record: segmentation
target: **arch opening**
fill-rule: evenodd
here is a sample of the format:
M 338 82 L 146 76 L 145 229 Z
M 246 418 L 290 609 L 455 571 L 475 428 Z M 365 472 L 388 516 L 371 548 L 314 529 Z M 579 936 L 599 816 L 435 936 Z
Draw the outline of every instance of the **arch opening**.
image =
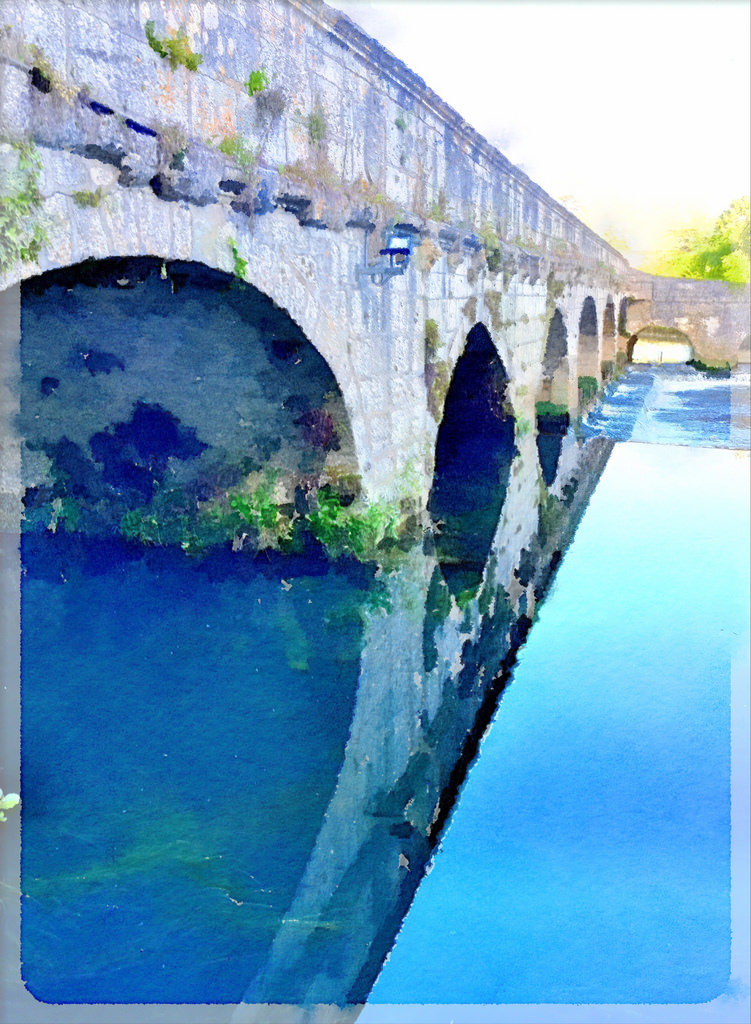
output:
M 568 343 L 566 327 L 560 310 L 555 309 L 549 325 L 543 360 L 543 370 L 539 398 L 536 407 L 537 435 L 537 448 L 543 479 L 547 487 L 552 486 L 556 476 L 564 437 L 569 427 L 570 417 Z
M 601 381 L 601 369 L 600 365 L 597 312 L 593 297 L 589 296 L 584 301 L 580 316 L 577 355 L 577 364 L 579 399 L 580 406 L 587 406 L 596 393 Z
M 456 365 L 448 391 L 436 445 L 435 470 L 427 509 L 436 528 L 435 540 L 436 554 L 449 587 L 454 595 L 478 587 L 491 548 L 506 494 L 512 461 L 516 454 L 514 417 L 507 398 L 507 372 L 485 326 L 477 323 L 468 334 L 466 346 Z
M 652 323 L 641 328 L 630 337 L 628 345 L 629 362 L 645 364 L 670 364 L 685 363 L 695 358 L 693 345 L 688 335 L 676 328 L 666 327 Z
M 201 264 L 129 256 L 76 265 L 28 280 L 22 287 L 22 457 L 26 487 L 24 529 L 30 533 L 59 528 L 98 537 L 115 536 L 151 546 L 174 546 L 193 554 L 231 544 L 249 549 L 298 547 L 310 495 L 329 487 L 345 504 L 352 501 L 360 488 L 352 432 L 339 387 L 328 365 L 288 314 L 255 288 Z

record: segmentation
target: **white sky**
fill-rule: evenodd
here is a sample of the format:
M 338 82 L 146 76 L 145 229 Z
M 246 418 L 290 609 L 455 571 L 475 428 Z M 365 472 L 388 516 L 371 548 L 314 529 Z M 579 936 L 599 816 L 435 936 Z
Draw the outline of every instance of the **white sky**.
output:
M 534 180 L 598 231 L 611 229 L 628 243 L 626 254 L 637 264 L 644 252 L 657 248 L 664 231 L 702 215 L 712 221 L 733 199 L 749 193 L 751 5 L 743 0 L 662 0 L 595 0 L 532 2 L 516 0 L 332 0 L 340 8 L 402 60 Z

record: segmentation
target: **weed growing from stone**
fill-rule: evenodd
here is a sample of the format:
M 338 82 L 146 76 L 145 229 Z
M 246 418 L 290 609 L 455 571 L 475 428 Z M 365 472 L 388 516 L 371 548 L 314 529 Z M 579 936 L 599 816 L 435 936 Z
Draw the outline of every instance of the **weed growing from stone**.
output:
M 95 208 L 99 206 L 105 196 L 100 187 L 93 191 L 83 190 L 74 192 L 73 197 L 74 201 L 79 208 Z
M 241 257 L 235 239 L 229 239 L 233 260 L 233 272 L 235 276 L 242 281 L 246 281 L 246 276 L 248 261 Z
M 327 127 L 325 118 L 323 112 L 319 109 L 317 109 L 309 115 L 307 120 L 308 134 L 311 144 L 318 145 L 325 139 L 327 132 Z
M 261 68 L 250 73 L 248 81 L 244 83 L 246 89 L 250 98 L 251 98 L 267 89 L 269 84 L 269 78 L 265 70 Z
M 224 137 L 217 147 L 219 151 L 230 157 L 237 166 L 247 175 L 254 168 L 257 161 L 257 154 L 239 135 L 229 135 Z
M 188 41 L 187 34 L 183 25 L 179 28 L 175 36 L 169 36 L 160 38 L 155 35 L 154 21 L 147 21 L 145 25 L 145 34 L 150 47 L 161 57 L 168 60 L 172 71 L 176 70 L 179 64 L 185 67 L 194 73 L 203 62 L 203 56 L 191 50 Z

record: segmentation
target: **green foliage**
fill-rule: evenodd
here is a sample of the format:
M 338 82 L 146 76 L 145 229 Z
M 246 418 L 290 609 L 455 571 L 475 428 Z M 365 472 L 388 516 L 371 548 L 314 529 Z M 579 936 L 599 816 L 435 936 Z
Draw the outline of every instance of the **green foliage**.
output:
M 562 417 L 568 414 L 568 407 L 563 404 L 554 403 L 550 401 L 545 400 L 536 402 L 536 414 L 539 416 L 553 416 Z
M 400 114 L 395 120 L 394 123 L 397 128 L 400 132 L 405 132 L 407 128 L 407 123 L 403 115 Z
M 697 279 L 715 279 L 738 284 L 748 283 L 751 277 L 751 205 L 747 196 L 733 201 L 730 205 L 718 218 L 712 228 L 708 229 L 701 226 L 688 226 L 672 232 L 663 253 L 646 264 L 644 269 L 656 274 Z
M 126 539 L 144 544 L 148 546 L 160 545 L 163 541 L 159 521 L 155 515 L 149 513 L 146 509 L 136 508 L 128 511 L 123 515 L 120 526 L 121 532 Z
M 445 221 L 448 215 L 447 198 L 444 190 L 440 190 L 437 200 L 432 203 L 429 213 L 430 219 L 438 221 Z
M 581 404 L 586 405 L 595 397 L 598 391 L 598 383 L 595 377 L 591 376 L 578 376 L 578 387 Z
M 313 145 L 318 145 L 322 143 L 326 136 L 327 132 L 327 125 L 323 111 L 317 107 L 314 111 L 309 114 L 307 120 L 307 124 L 309 140 Z
M 233 260 L 233 272 L 236 278 L 245 282 L 248 264 L 247 260 L 241 257 L 235 239 L 229 239 Z
M 399 543 L 397 528 L 399 514 L 397 509 L 387 504 L 373 504 L 358 508 L 353 506 L 343 507 L 338 493 L 328 486 L 324 486 L 316 493 L 317 508 L 307 514 L 306 518 L 312 533 L 327 549 L 334 556 L 345 554 L 350 555 L 361 561 L 375 560 L 380 550 Z
M 95 208 L 99 206 L 105 195 L 99 187 L 95 191 L 81 190 L 73 193 L 73 198 L 77 206 L 81 208 Z
M 264 68 L 250 72 L 248 81 L 244 83 L 246 89 L 250 98 L 268 88 L 269 82 L 269 78 Z
M 726 362 L 722 364 L 711 363 L 707 363 L 699 359 L 695 358 L 687 361 L 687 365 L 691 366 L 697 370 L 711 376 L 729 376 L 731 369 L 730 363 Z
M 426 352 L 429 358 L 434 358 L 437 354 L 440 344 L 439 331 L 437 322 L 433 319 L 425 319 L 425 336 Z
M 230 497 L 229 503 L 232 510 L 238 513 L 242 520 L 258 534 L 258 546 L 262 548 L 270 547 L 279 548 L 291 539 L 292 531 L 292 516 L 287 513 L 286 506 L 276 501 L 274 495 L 276 484 L 280 474 L 280 470 L 267 470 L 262 479 L 251 492 L 234 493 Z
M 47 238 L 46 232 L 35 216 L 43 203 L 39 187 L 41 160 L 33 142 L 12 142 L 11 146 L 18 154 L 18 174 L 8 176 L 13 187 L 10 192 L 0 197 L 0 271 L 5 271 L 20 261 L 29 262 L 36 261 Z
M 451 375 L 448 363 L 444 360 L 440 360 L 428 366 L 429 373 L 428 408 L 435 421 L 440 422 L 443 412 L 445 401 L 450 385 Z
M 150 47 L 161 57 L 168 60 L 172 71 L 176 70 L 179 64 L 185 67 L 194 73 L 203 61 L 202 55 L 193 52 L 188 44 L 187 33 L 182 25 L 178 30 L 176 35 L 159 38 L 155 35 L 155 30 L 154 22 L 150 20 L 145 23 L 145 34 Z
M 477 585 L 461 590 L 456 597 L 457 606 L 464 612 L 468 606 L 477 595 L 481 585 L 479 582 Z
M 565 505 L 560 499 L 545 491 L 541 498 L 539 508 L 539 539 L 543 545 L 556 535 L 566 519 Z
M 217 147 L 218 150 L 230 158 L 245 174 L 249 174 L 255 166 L 257 161 L 257 152 L 250 147 L 240 135 L 226 135 L 220 142 Z

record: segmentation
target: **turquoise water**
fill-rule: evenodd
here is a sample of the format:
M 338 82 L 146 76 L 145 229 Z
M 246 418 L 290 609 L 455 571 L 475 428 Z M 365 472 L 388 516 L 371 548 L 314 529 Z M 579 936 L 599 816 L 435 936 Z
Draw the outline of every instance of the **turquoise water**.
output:
M 524 649 L 442 842 L 362 1015 L 362 1022 L 413 1019 L 378 1006 L 396 1003 L 702 1003 L 725 993 L 730 977 L 730 685 L 732 660 L 748 649 L 749 453 L 724 449 L 748 399 L 744 384 L 694 380 L 680 367 L 677 373 L 635 368 L 593 420 L 609 436 L 633 436 L 638 425 L 654 444 L 617 444 Z M 666 394 L 683 416 L 660 417 L 667 402 L 653 402 L 645 413 L 645 395 Z

